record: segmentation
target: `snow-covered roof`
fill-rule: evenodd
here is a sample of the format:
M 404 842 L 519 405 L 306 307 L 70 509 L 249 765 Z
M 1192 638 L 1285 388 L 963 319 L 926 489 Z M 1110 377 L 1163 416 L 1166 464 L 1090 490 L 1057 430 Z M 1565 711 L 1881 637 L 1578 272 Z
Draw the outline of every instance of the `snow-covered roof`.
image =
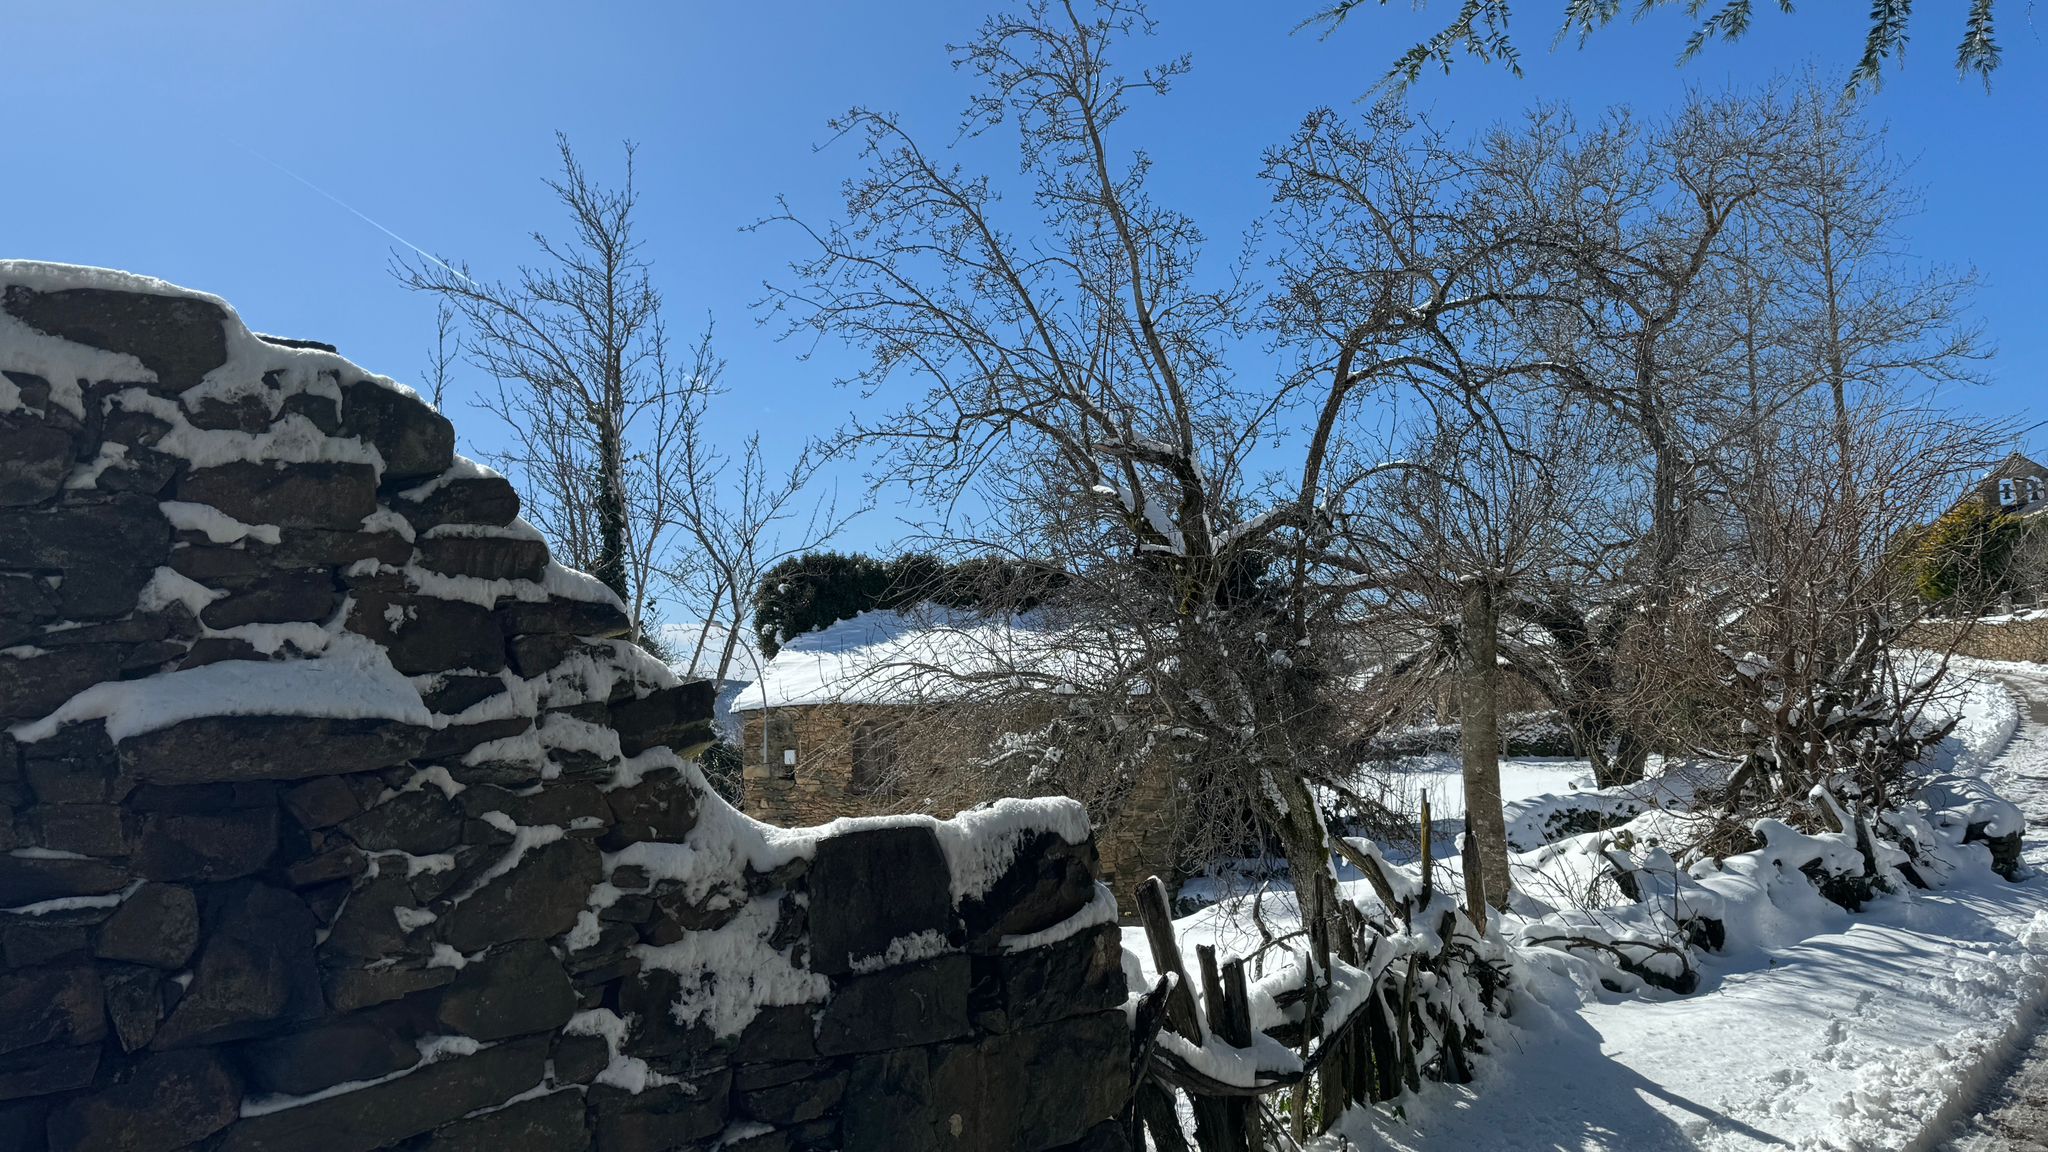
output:
M 1038 613 L 996 617 L 922 604 L 906 610 L 872 611 L 790 639 L 760 670 L 758 681 L 746 687 L 731 707 L 735 713 L 772 707 L 831 703 L 896 704 L 961 698 L 983 688 L 1024 679 L 1052 685 L 1065 681 L 1098 682 L 1103 675 L 1114 675 L 1122 660 L 1101 631 L 1053 625 Z

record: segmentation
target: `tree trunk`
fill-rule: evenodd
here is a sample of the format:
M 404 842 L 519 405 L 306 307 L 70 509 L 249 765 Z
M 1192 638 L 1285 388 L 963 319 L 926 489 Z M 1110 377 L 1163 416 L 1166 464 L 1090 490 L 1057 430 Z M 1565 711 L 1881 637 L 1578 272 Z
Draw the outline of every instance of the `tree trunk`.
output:
M 1487 902 L 1497 909 L 1505 909 L 1510 884 L 1499 766 L 1497 633 L 1499 614 L 1491 576 L 1482 574 L 1466 578 L 1463 585 L 1460 734 L 1468 836 L 1476 843 Z

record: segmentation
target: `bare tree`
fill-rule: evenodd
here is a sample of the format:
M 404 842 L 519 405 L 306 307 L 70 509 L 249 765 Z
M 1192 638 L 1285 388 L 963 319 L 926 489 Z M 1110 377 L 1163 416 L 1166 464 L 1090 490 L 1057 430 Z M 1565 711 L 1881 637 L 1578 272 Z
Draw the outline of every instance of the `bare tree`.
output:
M 595 183 L 578 161 L 566 136 L 557 135 L 562 174 L 546 182 L 570 217 L 570 237 L 560 241 L 538 231 L 531 236 L 541 258 L 508 281 L 478 280 L 463 266 L 424 260 L 398 263 L 393 272 L 410 288 L 432 294 L 461 318 L 468 332 L 464 347 L 472 364 L 498 381 L 497 392 L 480 403 L 505 423 L 515 446 L 495 459 L 520 480 L 528 514 L 565 562 L 594 573 L 624 601 L 637 630 L 642 630 L 660 570 L 671 569 L 676 494 L 682 489 L 682 425 L 700 393 L 713 385 L 701 372 L 672 372 L 660 298 L 635 231 L 634 147 L 626 145 L 623 180 L 614 188 Z

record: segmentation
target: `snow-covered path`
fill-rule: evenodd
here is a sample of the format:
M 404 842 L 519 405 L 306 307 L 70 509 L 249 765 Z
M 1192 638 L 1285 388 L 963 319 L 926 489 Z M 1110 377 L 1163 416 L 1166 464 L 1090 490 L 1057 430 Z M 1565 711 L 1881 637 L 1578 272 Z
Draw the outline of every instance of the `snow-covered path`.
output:
M 1569 963 L 1538 979 L 1541 998 L 1495 1058 L 1478 1061 L 1479 1082 L 1469 1088 L 1432 1088 L 1400 1118 L 1384 1118 L 1347 1134 L 1353 1147 L 1432 1150 L 1503 1149 L 1707 1150 L 1794 1149 L 1924 1149 L 1952 1136 L 1977 1109 L 1986 1087 L 2023 1047 L 2048 993 L 2048 878 L 2017 884 L 1992 879 L 1880 902 L 1853 916 L 1823 904 L 1785 917 L 1779 942 L 1760 950 L 1714 957 L 1702 992 L 1656 1003 L 1572 987 Z M 2048 819 L 2048 723 L 2035 716 L 2014 731 L 2014 700 L 1989 691 L 1958 733 L 1966 749 L 1964 764 L 2025 809 L 2038 830 Z M 2030 673 L 2001 666 L 1986 669 L 2031 701 L 2048 701 L 2048 670 Z M 2027 845 L 2030 864 L 2048 866 L 2040 839 Z

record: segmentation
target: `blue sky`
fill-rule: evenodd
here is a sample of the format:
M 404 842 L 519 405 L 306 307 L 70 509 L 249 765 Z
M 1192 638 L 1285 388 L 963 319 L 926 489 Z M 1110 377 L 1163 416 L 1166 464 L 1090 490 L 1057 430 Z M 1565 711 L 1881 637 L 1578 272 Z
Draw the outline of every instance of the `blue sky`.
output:
M 500 274 L 528 255 L 527 232 L 558 225 L 545 187 L 556 129 L 569 133 L 594 173 L 614 174 L 621 138 L 639 142 L 643 232 L 678 329 L 715 315 L 731 388 L 716 417 L 735 437 L 757 427 L 778 448 L 829 430 L 856 400 L 830 386 L 838 356 L 829 348 L 806 362 L 751 307 L 801 249 L 789 231 L 743 232 L 784 194 L 804 214 L 828 215 L 853 151 L 823 144 L 826 118 L 856 102 L 900 112 L 932 142 L 948 140 L 968 82 L 950 68 L 943 45 L 967 37 L 981 9 L 960 4 L 384 2 L 67 2 L 0 6 L 11 103 L 0 191 L 0 255 L 119 266 L 225 295 L 258 330 L 331 341 L 368 369 L 416 380 L 432 338 L 432 303 L 403 291 L 386 273 L 391 239 L 272 166 L 283 165 L 416 244 Z M 1927 193 L 1907 236 L 1915 254 L 1980 269 L 1979 314 L 1998 347 L 1990 386 L 1955 392 L 1954 403 L 1990 414 L 2039 416 L 2048 388 L 2048 295 L 2039 286 L 2048 241 L 2048 46 L 2020 0 L 2000 3 L 2006 63 L 1989 95 L 1950 66 L 1962 18 L 1955 5 L 1921 5 L 1906 69 L 1892 70 L 1872 106 Z M 1454 6 L 1369 8 L 1330 41 L 1290 30 L 1315 1 L 1249 2 L 1158 3 L 1159 36 L 1126 59 L 1192 51 L 1196 70 L 1171 99 L 1142 106 L 1123 139 L 1153 152 L 1156 194 L 1191 212 L 1222 249 L 1266 207 L 1257 160 L 1312 107 L 1352 102 L 1396 54 Z M 1473 61 L 1424 82 L 1411 97 L 1441 124 L 1475 131 L 1543 99 L 1565 99 L 1584 112 L 1622 101 L 1655 115 L 1693 86 L 1748 84 L 1809 67 L 1842 76 L 1860 46 L 1863 5 L 1831 0 L 1786 18 L 1762 5 L 1751 37 L 1674 68 L 1688 25 L 1679 10 L 1605 31 L 1586 48 L 1549 49 L 1560 0 L 1522 0 L 1523 79 Z M 491 446 L 489 419 L 460 404 L 468 374 L 450 389 L 466 448 Z M 848 542 L 871 545 L 894 534 L 888 513 L 868 517 Z

